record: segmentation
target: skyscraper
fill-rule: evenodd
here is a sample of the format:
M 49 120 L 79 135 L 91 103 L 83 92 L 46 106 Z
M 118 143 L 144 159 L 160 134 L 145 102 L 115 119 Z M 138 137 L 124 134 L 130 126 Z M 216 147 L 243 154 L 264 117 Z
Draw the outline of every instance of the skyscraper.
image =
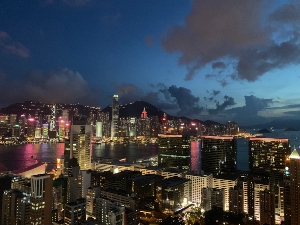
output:
M 52 223 L 51 219 L 52 205 L 52 184 L 53 180 L 52 175 L 44 174 L 40 174 L 38 175 L 33 175 L 31 178 L 31 190 L 30 205 L 31 203 L 30 212 L 30 221 L 32 225 L 51 225 Z
M 265 170 L 269 172 L 273 171 L 275 172 L 279 172 L 283 174 L 285 170 L 285 160 L 290 156 L 290 151 L 289 140 L 286 138 L 249 138 L 249 170 L 261 169 Z M 282 180 L 282 175 L 275 180 Z
M 237 150 L 236 146 L 236 138 L 229 136 L 202 136 L 201 140 L 202 154 L 202 168 L 204 172 L 211 173 L 215 175 L 223 173 L 230 173 L 236 171 L 236 154 Z
M 300 182 L 300 157 L 295 148 L 294 150 L 289 157 L 290 159 L 290 169 L 289 167 L 290 173 L 290 181 L 291 209 L 291 225 L 299 225 L 300 223 L 300 213 L 299 215 L 300 209 Z
M 170 168 L 186 169 L 186 170 L 190 169 L 190 138 L 186 136 L 179 135 L 163 134 L 159 134 L 158 137 L 158 146 L 159 150 L 158 159 L 158 165 L 160 166 L 164 166 Z
M 90 169 L 91 163 L 91 150 L 92 130 L 92 125 L 71 125 L 70 144 L 70 158 L 74 158 L 73 157 L 77 159 L 81 170 L 85 170 Z
M 55 131 L 56 129 L 56 106 L 57 105 L 53 104 L 51 110 L 50 126 L 50 131 Z
M 115 94 L 113 97 L 112 108 L 112 115 L 111 132 L 111 140 L 113 140 L 117 139 L 118 135 L 118 128 L 119 112 L 119 104 L 118 95 Z
M 280 205 L 279 200 L 280 202 L 279 195 L 279 187 L 278 185 L 283 179 L 286 166 L 286 160 L 289 156 L 291 151 L 289 141 L 287 138 L 257 138 L 249 138 L 249 166 L 250 172 L 255 173 L 253 174 L 263 173 L 267 174 L 270 178 L 270 190 L 275 192 L 275 206 L 278 212 Z

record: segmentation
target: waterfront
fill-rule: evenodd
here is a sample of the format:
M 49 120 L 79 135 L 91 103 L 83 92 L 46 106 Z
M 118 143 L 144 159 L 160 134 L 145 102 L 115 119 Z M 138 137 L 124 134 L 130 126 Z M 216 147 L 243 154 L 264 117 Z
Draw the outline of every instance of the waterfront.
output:
M 16 170 L 25 168 L 33 165 L 38 162 L 45 162 L 49 163 L 49 168 L 53 168 L 56 162 L 56 159 L 61 157 L 64 153 L 64 143 L 45 143 L 41 144 L 35 144 L 13 145 L 0 145 L 0 163 L 2 164 L 10 170 Z M 140 159 L 146 159 L 157 155 L 158 151 L 157 144 L 135 144 L 131 143 L 126 145 L 120 144 L 116 144 L 112 145 L 108 144 L 94 145 L 92 147 L 92 156 L 95 158 L 108 158 L 117 159 L 126 158 L 126 162 L 131 163 L 135 162 Z
M 38 162 L 45 162 L 49 163 L 49 169 L 54 168 L 57 158 L 60 158 L 64 151 L 64 143 L 44 143 L 42 144 L 7 145 L 0 145 L 0 164 L 2 164 L 10 170 L 16 170 L 28 167 Z M 126 163 L 133 163 L 143 159 L 148 159 L 157 155 L 158 153 L 158 145 L 154 143 L 142 144 L 129 143 L 125 145 L 123 144 L 102 144 L 92 146 L 92 158 L 101 158 L 122 159 L 126 158 Z M 291 151 L 295 145 L 299 153 L 300 142 L 299 131 L 285 131 L 278 129 L 270 133 L 262 134 L 266 137 L 288 138 L 290 141 Z M 248 144 L 247 139 L 241 139 L 238 144 L 237 167 L 241 170 L 247 170 L 248 166 Z M 250 133 L 256 133 L 257 130 L 246 130 Z

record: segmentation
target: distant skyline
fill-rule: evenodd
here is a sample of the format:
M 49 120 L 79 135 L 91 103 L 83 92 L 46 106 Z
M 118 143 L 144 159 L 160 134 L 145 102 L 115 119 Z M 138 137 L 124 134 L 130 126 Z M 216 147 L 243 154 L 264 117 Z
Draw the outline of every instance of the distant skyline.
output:
M 228 0 L 196 0 L 192 1 L 182 0 L 129 0 L 34 0 L 30 1 L 16 0 L 1 0 L 0 5 L 0 107 L 5 107 L 11 104 L 28 100 L 47 102 L 72 103 L 104 107 L 112 104 L 112 95 L 119 94 L 120 105 L 139 100 L 146 101 L 170 114 L 203 120 L 212 120 L 223 123 L 229 120 L 234 121 L 241 125 L 257 124 L 283 118 L 298 119 L 300 115 L 300 64 L 300 2 L 295 0 L 269 1 L 260 0 L 242 1 Z

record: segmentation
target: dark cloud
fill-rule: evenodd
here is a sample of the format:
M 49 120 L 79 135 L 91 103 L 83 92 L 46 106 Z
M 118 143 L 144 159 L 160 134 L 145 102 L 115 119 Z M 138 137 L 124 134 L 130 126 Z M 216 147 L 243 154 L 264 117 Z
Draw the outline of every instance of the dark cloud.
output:
M 29 51 L 24 45 L 19 42 L 14 41 L 7 32 L 0 31 L 0 50 L 5 53 L 7 54 L 11 54 L 16 55 L 23 58 L 28 58 L 29 56 Z
M 142 90 L 140 88 L 133 84 L 125 84 L 117 85 L 119 84 L 114 84 L 115 87 L 119 96 L 120 102 L 120 104 L 125 104 L 139 100 L 140 100 L 143 98 L 144 94 Z
M 223 79 L 223 80 L 218 81 L 222 87 L 224 87 L 228 85 L 228 82 L 227 81 Z
M 188 69 L 188 73 L 185 80 L 191 80 L 194 76 L 196 71 L 206 64 L 214 61 L 220 58 L 231 54 L 235 54 L 238 50 L 250 47 L 264 42 L 266 38 L 266 34 L 260 25 L 261 12 L 262 6 L 260 0 L 246 1 L 238 1 L 230 0 L 226 1 L 210 0 L 197 0 L 193 2 L 192 11 L 187 17 L 183 26 L 178 26 L 171 28 L 163 39 L 162 43 L 164 48 L 169 52 L 181 52 L 181 56 L 179 60 L 179 65 L 187 65 Z
M 245 51 L 240 55 L 240 59 L 237 66 L 237 70 L 240 78 L 245 79 L 249 81 L 253 81 L 263 74 L 276 68 L 282 68 L 288 65 L 292 64 L 296 64 L 300 63 L 300 45 L 295 42 L 296 41 L 292 39 L 288 41 L 278 44 L 274 43 L 270 46 L 264 49 L 252 49 Z
M 215 96 L 219 94 L 220 92 L 221 91 L 213 90 L 212 92 L 213 96 Z
M 216 68 L 222 69 L 226 68 L 226 64 L 223 62 L 215 62 L 213 63 L 212 64 L 212 69 L 218 69 Z
M 11 103 L 22 101 L 31 100 L 40 101 L 48 103 L 54 102 L 59 103 L 81 103 L 90 104 L 96 106 L 100 106 L 100 101 L 97 96 L 101 96 L 100 95 L 99 91 L 91 88 L 86 81 L 79 72 L 75 72 L 66 68 L 62 68 L 51 72 L 36 71 L 32 71 L 26 75 L 24 81 L 20 81 L 16 80 L 12 82 L 9 82 L 3 78 L 2 79 L 0 91 L 1 100 L 2 104 Z M 10 91 L 12 90 L 19 90 L 17 91 Z M 11 93 L 8 96 L 7 93 Z
M 206 73 L 205 78 L 209 79 L 210 78 L 216 78 L 218 76 L 214 74 L 207 74 Z
M 233 97 L 230 97 L 226 95 L 224 97 L 224 102 L 221 104 L 218 103 L 220 102 L 216 102 L 216 108 L 214 109 L 210 109 L 208 110 L 209 114 L 214 114 L 212 115 L 218 114 L 222 112 L 226 109 L 226 107 L 232 106 L 236 104 Z
M 269 108 L 273 103 L 274 103 L 272 99 L 269 99 L 259 98 L 253 95 L 249 95 L 251 96 L 244 96 L 245 100 L 245 106 L 241 107 L 231 108 L 233 109 L 228 109 L 224 111 L 228 116 L 228 117 L 242 125 L 252 125 L 261 123 L 264 119 L 265 122 L 267 119 L 261 116 L 259 116 L 259 112 Z
M 121 105 L 134 101 L 139 100 L 143 100 L 148 102 L 152 104 L 158 108 L 171 114 L 180 116 L 193 117 L 199 116 L 202 110 L 199 106 L 199 97 L 194 96 L 191 91 L 192 90 L 182 87 L 178 87 L 174 85 L 168 87 L 163 84 L 150 84 L 151 91 L 146 91 L 141 89 L 133 84 L 126 84 L 118 85 L 114 84 L 115 87 L 119 95 Z
M 264 2 L 259 0 L 245 1 L 241 1 L 229 0 L 225 1 L 213 0 L 194 0 L 191 12 L 186 18 L 183 25 L 171 27 L 161 42 L 166 51 L 170 53 L 177 52 L 181 53 L 179 60 L 179 65 L 183 65 L 187 67 L 188 71 L 185 80 L 191 80 L 195 76 L 196 72 L 207 64 L 211 64 L 212 69 L 219 69 L 224 70 L 228 68 L 223 60 L 230 60 L 230 67 L 234 72 L 228 77 L 234 80 L 239 79 L 243 80 L 254 81 L 264 74 L 275 69 L 279 69 L 292 64 L 298 64 L 300 61 L 300 49 L 298 29 L 297 27 L 300 21 L 300 4 L 288 5 L 288 4 L 278 8 L 270 15 L 266 14 Z M 228 84 L 228 80 L 224 78 L 222 74 L 206 74 L 205 78 L 215 78 L 223 87 Z M 289 35 L 286 35 L 286 27 L 273 25 L 274 21 L 288 23 L 290 24 L 284 24 L 289 27 Z M 283 41 L 274 40 L 275 33 L 278 36 L 285 37 Z M 271 20 L 266 19 L 269 15 Z
M 276 21 L 276 22 L 291 23 L 296 23 L 300 22 L 300 5 L 298 4 L 286 4 L 282 6 L 282 7 L 275 11 L 270 15 L 270 19 Z
M 215 99 L 213 97 L 209 97 L 208 99 L 209 101 L 213 101 Z
M 178 105 L 180 109 L 181 110 L 177 113 L 178 115 L 187 116 L 199 114 L 202 110 L 202 108 L 200 108 L 198 104 L 199 102 L 199 97 L 194 97 L 196 96 L 192 95 L 191 90 L 188 89 L 183 87 L 177 87 L 174 85 L 173 85 L 169 87 L 168 90 L 171 95 L 171 96 L 175 98 Z

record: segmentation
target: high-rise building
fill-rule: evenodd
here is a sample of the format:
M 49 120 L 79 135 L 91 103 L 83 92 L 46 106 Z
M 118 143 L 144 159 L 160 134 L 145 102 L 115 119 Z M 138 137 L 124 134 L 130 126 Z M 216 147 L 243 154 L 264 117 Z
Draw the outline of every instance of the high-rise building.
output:
M 201 192 L 201 208 L 202 208 L 206 211 L 208 211 L 212 209 L 212 207 L 218 207 L 224 209 L 225 201 L 225 196 L 224 189 L 212 188 L 203 188 Z
M 241 187 L 237 186 L 234 187 L 229 189 L 229 211 L 234 213 L 238 215 L 243 213 L 243 189 Z
M 27 123 L 27 131 L 26 135 L 27 133 L 27 138 L 33 139 L 35 135 L 35 122 L 34 118 L 28 118 Z
M 249 168 L 253 173 L 257 170 L 262 170 L 268 172 L 270 175 L 270 190 L 274 190 L 279 181 L 282 181 L 285 170 L 286 164 L 286 160 L 289 156 L 291 154 L 289 140 L 286 138 L 249 138 Z M 277 196 L 277 189 L 276 194 Z
M 102 135 L 106 137 L 109 137 L 110 136 L 111 128 L 111 121 L 109 119 L 109 112 L 103 113 L 105 112 L 98 112 L 97 121 L 102 122 Z
M 77 159 L 81 170 L 86 170 L 91 168 L 91 151 L 92 129 L 92 125 L 71 125 L 70 144 L 70 158 L 74 158 L 73 157 Z
M 3 200 L 2 205 L 4 206 L 2 212 L 2 219 L 0 222 L 0 224 L 5 225 L 15 224 L 22 225 L 29 224 L 30 222 L 29 214 L 30 210 L 30 206 L 29 197 L 27 196 L 21 191 L 14 189 L 8 189 L 10 190 L 5 190 L 3 193 Z
M 86 201 L 84 198 L 80 198 L 73 202 L 70 202 L 65 205 L 64 216 L 64 223 L 65 225 L 82 224 L 86 219 Z
M 102 225 L 103 224 L 112 224 L 121 225 L 126 224 L 125 212 L 125 208 L 123 204 L 123 206 L 119 203 L 115 201 L 109 200 L 111 199 L 101 198 L 96 198 L 95 209 L 95 213 L 97 221 L 100 221 Z
M 50 126 L 50 131 L 56 131 L 56 106 L 57 105 L 53 104 L 51 110 Z
M 236 139 L 231 136 L 202 136 L 201 140 L 202 166 L 202 170 L 207 173 L 211 173 L 214 175 L 225 173 L 232 173 L 236 171 L 236 154 L 237 150 L 236 146 Z
M 243 182 L 244 205 L 244 213 L 248 214 L 248 219 L 251 221 L 260 221 L 260 216 L 261 216 L 260 212 L 261 208 L 260 201 L 260 192 L 262 191 L 269 190 L 269 179 L 264 177 L 258 177 L 260 176 L 254 177 L 250 176 L 246 182 Z
M 205 188 L 212 188 L 213 186 L 213 178 L 212 174 L 206 175 L 208 174 L 198 175 L 192 174 L 188 174 L 184 177 L 186 178 L 190 180 L 191 180 L 190 200 L 193 204 L 200 205 L 201 203 L 201 199 L 202 189 Z
M 43 124 L 42 127 L 42 138 L 47 139 L 48 138 L 49 124 Z
M 31 178 L 31 191 L 30 202 L 31 206 L 30 211 L 30 217 L 31 225 L 51 225 L 52 223 L 51 219 L 52 211 L 52 184 L 53 180 L 52 175 L 44 174 L 40 174 L 38 175 L 33 175 Z
M 175 168 L 189 170 L 190 168 L 190 138 L 187 136 L 178 135 L 164 134 L 159 134 L 158 137 L 158 146 L 159 150 L 158 157 L 158 164 L 159 166 L 163 166 L 169 168 Z
M 226 135 L 235 135 L 239 133 L 239 128 L 238 124 L 232 121 L 228 121 L 226 124 Z
M 300 213 L 299 215 L 300 209 L 300 182 L 300 157 L 295 148 L 289 157 L 290 161 L 290 165 L 289 169 L 290 173 L 290 190 L 291 210 L 291 225 L 299 225 L 300 223 Z
M 96 138 L 102 138 L 103 134 L 102 129 L 103 131 L 102 126 L 102 122 L 100 121 L 101 122 L 97 121 L 96 124 Z
M 274 192 L 271 192 L 267 190 L 265 190 L 260 192 L 260 224 L 264 224 L 275 225 L 275 197 Z
M 112 108 L 112 114 L 111 131 L 111 140 L 114 140 L 118 138 L 118 130 L 119 114 L 119 102 L 118 95 L 115 94 L 113 97 Z
M 266 173 L 270 178 L 270 191 L 273 191 L 275 194 L 275 207 L 278 214 L 279 211 L 280 204 L 279 187 L 278 183 L 283 180 L 286 169 L 286 163 L 291 151 L 290 146 L 289 140 L 286 138 L 264 138 L 254 137 L 249 139 L 249 166 L 250 172 L 258 174 L 259 173 Z
M 96 213 L 95 209 L 96 203 L 96 197 L 97 199 L 100 195 L 100 187 L 90 187 L 87 189 L 86 202 L 86 210 L 87 216 L 94 217 L 96 217 Z

